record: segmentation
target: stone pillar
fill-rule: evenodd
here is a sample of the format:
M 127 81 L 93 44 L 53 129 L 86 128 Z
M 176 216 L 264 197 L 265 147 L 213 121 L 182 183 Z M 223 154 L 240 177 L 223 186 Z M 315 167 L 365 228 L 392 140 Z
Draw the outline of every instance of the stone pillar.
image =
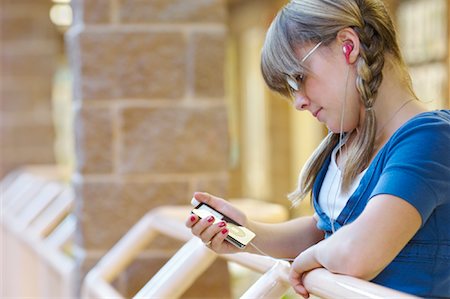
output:
M 66 35 L 67 44 L 74 77 L 75 132 L 76 138 L 76 172 L 73 179 L 77 194 L 78 243 L 85 251 L 86 257 L 82 264 L 82 276 L 108 250 L 146 213 L 157 206 L 179 204 L 188 206 L 194 190 L 203 190 L 225 196 L 227 188 L 228 140 L 227 111 L 224 99 L 224 57 L 226 33 L 226 7 L 222 0 L 121 0 L 72 0 L 76 22 Z M 137 291 L 172 254 L 178 243 L 160 237 L 157 244 L 152 244 L 151 248 L 118 279 L 117 285 L 124 294 L 130 295 Z M 220 261 L 203 279 L 202 288 L 189 290 L 182 298 L 200 296 L 208 284 L 208 297 L 229 297 L 226 263 Z
M 52 4 L 50 0 L 30 0 L 14 1 L 0 0 L 1 7 L 0 12 L 0 103 L 0 178 L 13 169 L 25 164 L 51 164 L 55 162 L 53 146 L 54 140 L 54 132 L 51 108 L 51 96 L 53 75 L 60 50 L 60 43 L 61 39 L 49 17 L 49 11 Z

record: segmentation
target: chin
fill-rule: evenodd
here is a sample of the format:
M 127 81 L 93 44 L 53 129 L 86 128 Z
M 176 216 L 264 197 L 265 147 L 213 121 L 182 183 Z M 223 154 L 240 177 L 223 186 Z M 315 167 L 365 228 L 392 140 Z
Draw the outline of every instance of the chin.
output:
M 326 125 L 327 129 L 333 133 L 340 133 L 340 129 L 339 127 L 331 126 Z
M 327 126 L 328 131 L 330 131 L 336 134 L 337 134 L 341 133 L 340 127 L 338 125 L 337 127 L 335 126 L 332 127 L 327 125 L 326 128 Z M 352 131 L 349 129 L 343 128 L 342 134 L 343 133 L 346 133 Z

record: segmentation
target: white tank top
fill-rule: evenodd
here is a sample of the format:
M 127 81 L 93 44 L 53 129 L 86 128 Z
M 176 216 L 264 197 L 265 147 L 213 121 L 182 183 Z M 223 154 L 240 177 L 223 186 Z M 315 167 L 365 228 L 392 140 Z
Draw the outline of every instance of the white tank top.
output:
M 319 204 L 322 210 L 332 219 L 336 219 L 339 215 L 347 203 L 350 197 L 354 192 L 357 188 L 363 176 L 367 170 L 366 169 L 358 175 L 352 183 L 348 191 L 346 192 L 341 192 L 341 181 L 342 175 L 341 171 L 338 167 L 336 161 L 336 156 L 338 149 L 338 145 L 333 151 L 331 156 L 331 160 L 326 174 L 319 193 Z

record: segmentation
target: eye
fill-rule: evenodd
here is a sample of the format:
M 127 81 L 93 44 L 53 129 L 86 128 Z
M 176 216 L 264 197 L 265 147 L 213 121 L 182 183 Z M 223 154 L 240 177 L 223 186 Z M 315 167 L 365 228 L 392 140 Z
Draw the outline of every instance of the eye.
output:
M 299 90 L 298 79 L 297 77 L 286 76 L 286 80 L 287 84 L 291 91 L 292 92 L 298 91 Z
M 305 74 L 301 73 L 298 74 L 292 75 L 290 75 L 286 74 L 286 88 L 287 88 L 289 92 L 291 97 L 295 97 L 295 93 L 300 91 L 302 89 L 302 85 L 306 77 Z

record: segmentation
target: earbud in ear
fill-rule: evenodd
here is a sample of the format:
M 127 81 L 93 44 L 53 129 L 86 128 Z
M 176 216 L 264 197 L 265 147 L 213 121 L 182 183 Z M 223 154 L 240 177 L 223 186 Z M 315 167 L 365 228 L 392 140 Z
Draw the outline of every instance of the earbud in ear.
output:
M 347 63 L 350 63 L 349 58 L 351 53 L 353 49 L 353 45 L 350 43 L 345 43 L 343 46 L 343 52 L 345 56 Z

